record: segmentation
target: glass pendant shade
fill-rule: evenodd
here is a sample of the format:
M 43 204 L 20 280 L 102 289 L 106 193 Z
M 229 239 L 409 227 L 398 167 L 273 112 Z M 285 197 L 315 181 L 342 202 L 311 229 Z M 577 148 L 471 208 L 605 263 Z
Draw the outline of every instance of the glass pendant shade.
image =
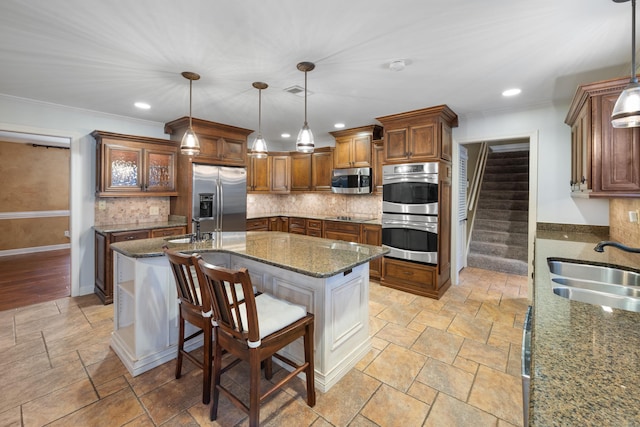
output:
M 259 158 L 266 158 L 267 156 L 268 150 L 266 141 L 261 132 L 261 90 L 268 88 L 268 84 L 261 82 L 255 82 L 251 85 L 255 88 L 259 90 L 259 120 L 258 133 L 253 143 L 250 154 L 252 157 Z
M 187 130 L 183 136 L 181 143 L 180 148 L 181 153 L 185 155 L 196 155 L 200 153 L 200 145 L 197 136 L 190 125 Z
M 193 72 L 182 72 L 182 76 L 190 81 L 189 88 L 190 86 L 189 95 L 189 126 L 182 138 L 180 148 L 181 154 L 192 156 L 200 153 L 200 143 L 192 127 L 192 81 L 200 79 L 200 75 Z
M 630 82 L 621 93 L 614 106 L 611 117 L 611 123 L 614 128 L 623 128 L 640 127 L 640 86 L 637 79 L 636 74 L 635 45 L 635 12 L 636 0 L 631 0 L 632 6 L 632 53 L 631 76 Z M 618 3 L 629 1 L 627 0 L 613 0 Z
M 312 133 L 306 121 L 303 126 L 298 135 L 296 143 L 296 151 L 306 153 L 313 153 L 314 149 L 314 138 Z
M 311 71 L 315 68 L 315 64 L 308 62 L 302 62 L 297 64 L 297 68 L 305 73 L 304 100 L 305 111 L 304 112 L 304 122 L 303 126 L 299 132 L 296 143 L 296 151 L 304 153 L 313 153 L 314 149 L 314 138 L 307 121 L 307 72 Z

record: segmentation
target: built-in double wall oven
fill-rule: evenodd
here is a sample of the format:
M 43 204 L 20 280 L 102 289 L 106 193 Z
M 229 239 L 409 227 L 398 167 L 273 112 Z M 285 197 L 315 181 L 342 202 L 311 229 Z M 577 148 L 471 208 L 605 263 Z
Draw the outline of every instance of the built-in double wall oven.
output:
M 437 265 L 438 259 L 438 163 L 434 162 L 391 165 L 383 165 L 382 245 L 390 250 L 388 257 L 428 264 Z

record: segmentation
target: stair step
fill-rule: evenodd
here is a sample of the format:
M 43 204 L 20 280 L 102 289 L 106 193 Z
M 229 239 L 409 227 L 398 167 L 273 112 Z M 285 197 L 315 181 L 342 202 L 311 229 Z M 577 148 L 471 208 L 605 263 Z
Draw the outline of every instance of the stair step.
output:
M 513 200 L 528 200 L 529 196 L 529 192 L 520 190 L 486 190 L 483 188 L 480 193 L 480 199 L 493 200 L 506 200 L 504 199 Z
M 490 209 L 493 210 L 504 210 L 527 211 L 528 209 L 528 200 L 488 200 L 480 197 L 478 204 L 478 210 Z
M 485 173 L 492 173 L 490 174 L 501 173 L 505 174 L 508 173 L 512 174 L 515 173 L 528 173 L 529 168 L 528 164 L 520 165 L 515 164 L 503 165 L 493 165 L 487 164 L 485 168 Z
M 527 182 L 528 184 L 529 174 L 527 173 L 510 173 L 506 174 L 498 173 L 485 173 L 483 180 L 483 182 L 509 182 L 513 181 L 520 182 Z
M 527 262 L 518 260 L 499 258 L 481 254 L 469 254 L 467 260 L 467 264 L 469 267 L 473 267 L 502 272 L 515 275 L 526 276 L 527 274 Z
M 486 209 L 479 209 L 476 214 L 476 219 L 508 220 L 519 221 L 528 221 L 528 211 L 517 211 Z
M 529 150 L 522 150 L 520 151 L 506 151 L 502 152 L 490 151 L 488 154 L 488 158 L 495 159 L 508 159 L 529 158 Z
M 528 233 L 528 221 L 515 221 L 491 219 L 486 219 L 476 218 L 474 225 L 474 230 L 487 231 L 503 232 L 522 233 Z
M 473 253 L 489 255 L 505 258 L 526 261 L 528 256 L 528 252 L 527 247 L 512 246 L 498 243 L 494 243 L 471 241 L 469 249 L 469 253 Z
M 474 242 L 485 243 L 497 243 L 505 245 L 521 247 L 527 247 L 528 243 L 528 233 L 519 233 L 499 231 L 480 230 L 476 228 L 474 229 L 472 238 Z
M 482 191 L 487 190 L 507 190 L 528 191 L 529 185 L 528 181 L 524 182 L 524 181 L 517 182 L 513 181 L 502 181 L 488 182 L 484 180 L 481 188 Z

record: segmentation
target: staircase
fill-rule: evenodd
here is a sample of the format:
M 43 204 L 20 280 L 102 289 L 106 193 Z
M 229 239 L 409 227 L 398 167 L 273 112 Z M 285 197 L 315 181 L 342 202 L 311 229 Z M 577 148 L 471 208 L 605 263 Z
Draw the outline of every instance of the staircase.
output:
M 489 152 L 482 185 L 480 191 L 467 259 L 467 266 L 519 275 L 527 276 L 528 239 L 529 155 L 529 151 L 515 151 L 513 152 Z

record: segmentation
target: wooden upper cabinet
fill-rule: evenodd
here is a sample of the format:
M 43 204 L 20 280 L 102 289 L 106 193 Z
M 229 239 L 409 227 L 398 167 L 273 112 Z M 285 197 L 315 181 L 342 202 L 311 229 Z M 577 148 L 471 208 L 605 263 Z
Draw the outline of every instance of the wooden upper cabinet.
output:
M 298 153 L 296 152 L 291 154 L 291 191 L 311 191 L 312 187 L 312 153 Z
M 247 191 L 252 192 L 270 192 L 269 162 L 269 158 L 267 157 L 262 158 L 250 157 L 250 165 L 248 169 Z
M 638 197 L 640 193 L 640 128 L 614 128 L 611 124 L 611 114 L 617 98 L 629 81 L 628 77 L 614 80 L 603 81 L 580 86 L 577 91 L 565 120 L 571 128 L 571 185 L 572 195 L 595 197 Z
M 104 197 L 151 196 L 172 196 L 177 195 L 176 182 L 176 168 L 177 146 L 172 141 L 99 131 L 95 131 L 91 134 L 96 140 L 97 157 L 96 196 Z
M 334 169 L 347 168 L 372 167 L 371 156 L 371 144 L 374 139 L 380 139 L 382 132 L 382 127 L 378 125 L 371 125 L 361 127 L 331 132 L 330 133 L 336 140 L 334 155 Z
M 291 178 L 290 167 L 290 156 L 286 153 L 280 153 L 272 152 L 265 158 L 250 157 L 250 161 L 248 170 L 247 191 L 257 193 L 289 193 L 291 185 L 290 182 Z
M 383 163 L 387 164 L 411 162 L 432 161 L 444 160 L 451 161 L 452 155 L 452 136 L 451 129 L 459 124 L 457 116 L 447 105 L 433 107 L 377 118 L 382 124 L 384 128 L 384 140 Z
M 373 141 L 372 150 L 373 176 L 373 192 L 377 193 L 382 194 L 383 188 L 382 173 L 383 151 L 384 149 L 383 140 L 377 140 Z
M 271 184 L 270 187 L 271 193 L 289 193 L 291 188 L 290 171 L 291 157 L 287 154 L 283 155 L 269 155 L 270 162 L 269 163 Z
M 312 183 L 311 187 L 312 191 L 331 191 L 331 181 L 334 159 L 334 149 L 331 147 L 322 147 L 315 150 L 312 156 Z
M 194 163 L 204 163 L 233 166 L 247 166 L 247 136 L 253 132 L 252 130 L 240 128 L 228 125 L 193 118 L 192 123 L 193 129 L 198 137 L 200 144 L 200 153 L 192 157 Z M 171 139 L 177 141 L 181 141 L 183 135 L 189 125 L 189 117 L 183 117 L 165 124 L 165 133 L 171 135 Z

